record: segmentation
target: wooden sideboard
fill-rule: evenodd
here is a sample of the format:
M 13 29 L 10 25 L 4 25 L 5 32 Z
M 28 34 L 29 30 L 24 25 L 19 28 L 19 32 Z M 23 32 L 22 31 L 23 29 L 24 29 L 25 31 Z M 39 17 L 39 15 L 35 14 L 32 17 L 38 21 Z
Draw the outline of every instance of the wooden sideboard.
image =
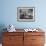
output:
M 44 46 L 44 43 L 45 39 L 44 41 L 45 37 L 44 38 L 45 34 L 44 32 L 3 32 L 3 40 L 2 45 L 5 46 Z

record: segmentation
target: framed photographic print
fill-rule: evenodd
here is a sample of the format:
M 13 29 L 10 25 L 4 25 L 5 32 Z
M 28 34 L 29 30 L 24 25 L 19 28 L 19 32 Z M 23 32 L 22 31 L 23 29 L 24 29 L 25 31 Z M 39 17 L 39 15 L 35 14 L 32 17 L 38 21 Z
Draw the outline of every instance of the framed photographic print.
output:
M 30 22 L 35 21 L 35 8 L 33 7 L 18 7 L 17 10 L 17 20 L 19 21 L 26 22 Z

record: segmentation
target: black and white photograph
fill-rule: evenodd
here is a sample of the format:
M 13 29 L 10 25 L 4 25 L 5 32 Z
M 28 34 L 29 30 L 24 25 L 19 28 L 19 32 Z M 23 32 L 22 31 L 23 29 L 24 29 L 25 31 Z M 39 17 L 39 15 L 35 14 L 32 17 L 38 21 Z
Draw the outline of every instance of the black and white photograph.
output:
M 35 8 L 33 7 L 18 7 L 17 10 L 17 20 L 20 21 L 26 21 L 24 22 L 28 21 L 27 22 L 29 21 L 30 22 L 35 20 Z

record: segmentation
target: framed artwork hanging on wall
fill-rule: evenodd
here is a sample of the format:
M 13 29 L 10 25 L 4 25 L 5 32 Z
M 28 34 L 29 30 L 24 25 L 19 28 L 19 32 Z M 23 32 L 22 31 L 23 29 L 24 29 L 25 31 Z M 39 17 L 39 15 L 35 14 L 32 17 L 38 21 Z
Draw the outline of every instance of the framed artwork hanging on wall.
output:
M 34 22 L 35 20 L 35 7 L 18 7 L 17 10 L 17 20 L 23 22 Z

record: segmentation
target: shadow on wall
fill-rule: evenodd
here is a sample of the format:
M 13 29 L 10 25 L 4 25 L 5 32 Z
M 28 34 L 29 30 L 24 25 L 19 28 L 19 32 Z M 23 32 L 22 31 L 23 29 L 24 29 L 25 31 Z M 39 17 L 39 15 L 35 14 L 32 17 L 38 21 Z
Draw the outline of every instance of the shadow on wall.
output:
M 4 28 L 6 28 L 4 24 L 0 24 L 0 43 L 2 43 L 2 38 L 3 34 L 1 34 L 7 30 L 4 30 Z

